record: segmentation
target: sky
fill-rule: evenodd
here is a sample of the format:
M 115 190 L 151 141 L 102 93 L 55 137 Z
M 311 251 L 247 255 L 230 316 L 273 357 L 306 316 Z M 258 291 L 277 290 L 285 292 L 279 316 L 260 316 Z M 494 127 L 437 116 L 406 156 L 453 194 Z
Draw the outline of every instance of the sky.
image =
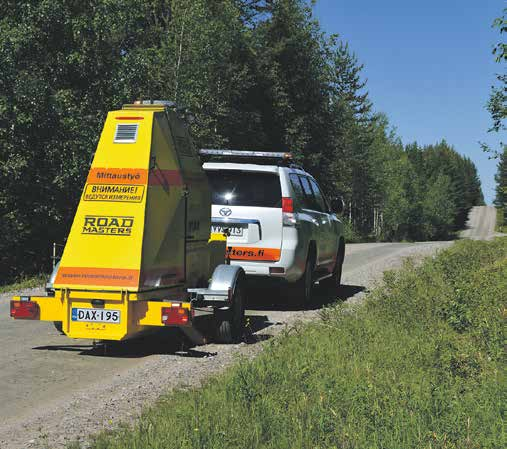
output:
M 444 139 L 458 151 L 472 159 L 478 169 L 486 202 L 490 204 L 494 198 L 494 177 L 497 162 L 488 158 L 488 154 L 482 152 L 478 142 L 485 142 L 497 149 L 501 135 L 487 132 L 492 123 L 489 113 L 485 108 L 496 75 L 505 68 L 495 61 L 492 52 L 493 45 L 500 40 L 499 31 L 491 27 L 493 20 L 500 15 L 507 2 L 499 0 L 318 0 L 313 10 L 325 32 L 338 34 L 350 47 L 364 66 L 363 75 L 367 80 L 367 89 L 376 111 L 385 112 L 404 143 L 431 144 Z

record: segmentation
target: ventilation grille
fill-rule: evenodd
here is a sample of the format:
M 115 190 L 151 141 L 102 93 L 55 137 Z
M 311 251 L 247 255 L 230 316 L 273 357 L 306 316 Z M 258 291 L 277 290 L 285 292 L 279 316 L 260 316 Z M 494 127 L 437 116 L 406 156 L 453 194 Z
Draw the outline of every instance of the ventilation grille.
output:
M 114 143 L 135 143 L 137 139 L 138 130 L 139 124 L 117 124 L 116 129 L 114 140 Z

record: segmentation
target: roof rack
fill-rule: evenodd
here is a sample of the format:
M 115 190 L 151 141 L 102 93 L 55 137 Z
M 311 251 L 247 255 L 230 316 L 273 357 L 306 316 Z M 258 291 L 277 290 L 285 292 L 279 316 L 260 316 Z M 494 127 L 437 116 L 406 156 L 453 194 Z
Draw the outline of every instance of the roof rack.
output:
M 199 153 L 203 158 L 210 159 L 225 159 L 228 161 L 240 160 L 244 162 L 249 159 L 254 163 L 270 163 L 277 162 L 281 165 L 290 165 L 293 161 L 292 153 L 282 152 L 268 152 L 258 151 L 240 150 L 218 149 L 200 149 Z

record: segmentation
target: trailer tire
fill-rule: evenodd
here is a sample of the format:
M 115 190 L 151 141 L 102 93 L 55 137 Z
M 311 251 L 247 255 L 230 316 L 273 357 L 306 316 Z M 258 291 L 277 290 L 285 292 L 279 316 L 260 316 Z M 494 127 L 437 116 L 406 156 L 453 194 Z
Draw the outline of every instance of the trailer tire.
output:
M 244 277 L 240 276 L 236 282 L 233 295 L 231 308 L 223 309 L 219 309 L 215 311 L 216 329 L 216 338 L 217 342 L 222 343 L 229 344 L 241 341 L 244 333 L 245 319 L 245 286 Z

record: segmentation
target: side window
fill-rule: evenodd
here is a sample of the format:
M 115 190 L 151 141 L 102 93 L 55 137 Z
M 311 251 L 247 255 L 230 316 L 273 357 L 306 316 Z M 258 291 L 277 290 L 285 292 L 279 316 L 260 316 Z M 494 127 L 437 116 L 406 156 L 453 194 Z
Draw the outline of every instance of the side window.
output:
M 315 200 L 319 208 L 318 210 L 322 212 L 327 212 L 328 208 L 324 198 L 316 182 L 312 179 L 310 179 L 310 183 L 314 194 Z
M 304 196 L 304 207 L 308 209 L 315 210 L 319 210 L 314 197 L 308 178 L 303 176 L 299 176 L 300 181 L 303 188 Z
M 293 173 L 289 175 L 290 181 L 295 193 L 296 197 L 296 202 L 300 205 L 304 205 L 305 201 L 305 200 L 302 187 L 297 174 Z

